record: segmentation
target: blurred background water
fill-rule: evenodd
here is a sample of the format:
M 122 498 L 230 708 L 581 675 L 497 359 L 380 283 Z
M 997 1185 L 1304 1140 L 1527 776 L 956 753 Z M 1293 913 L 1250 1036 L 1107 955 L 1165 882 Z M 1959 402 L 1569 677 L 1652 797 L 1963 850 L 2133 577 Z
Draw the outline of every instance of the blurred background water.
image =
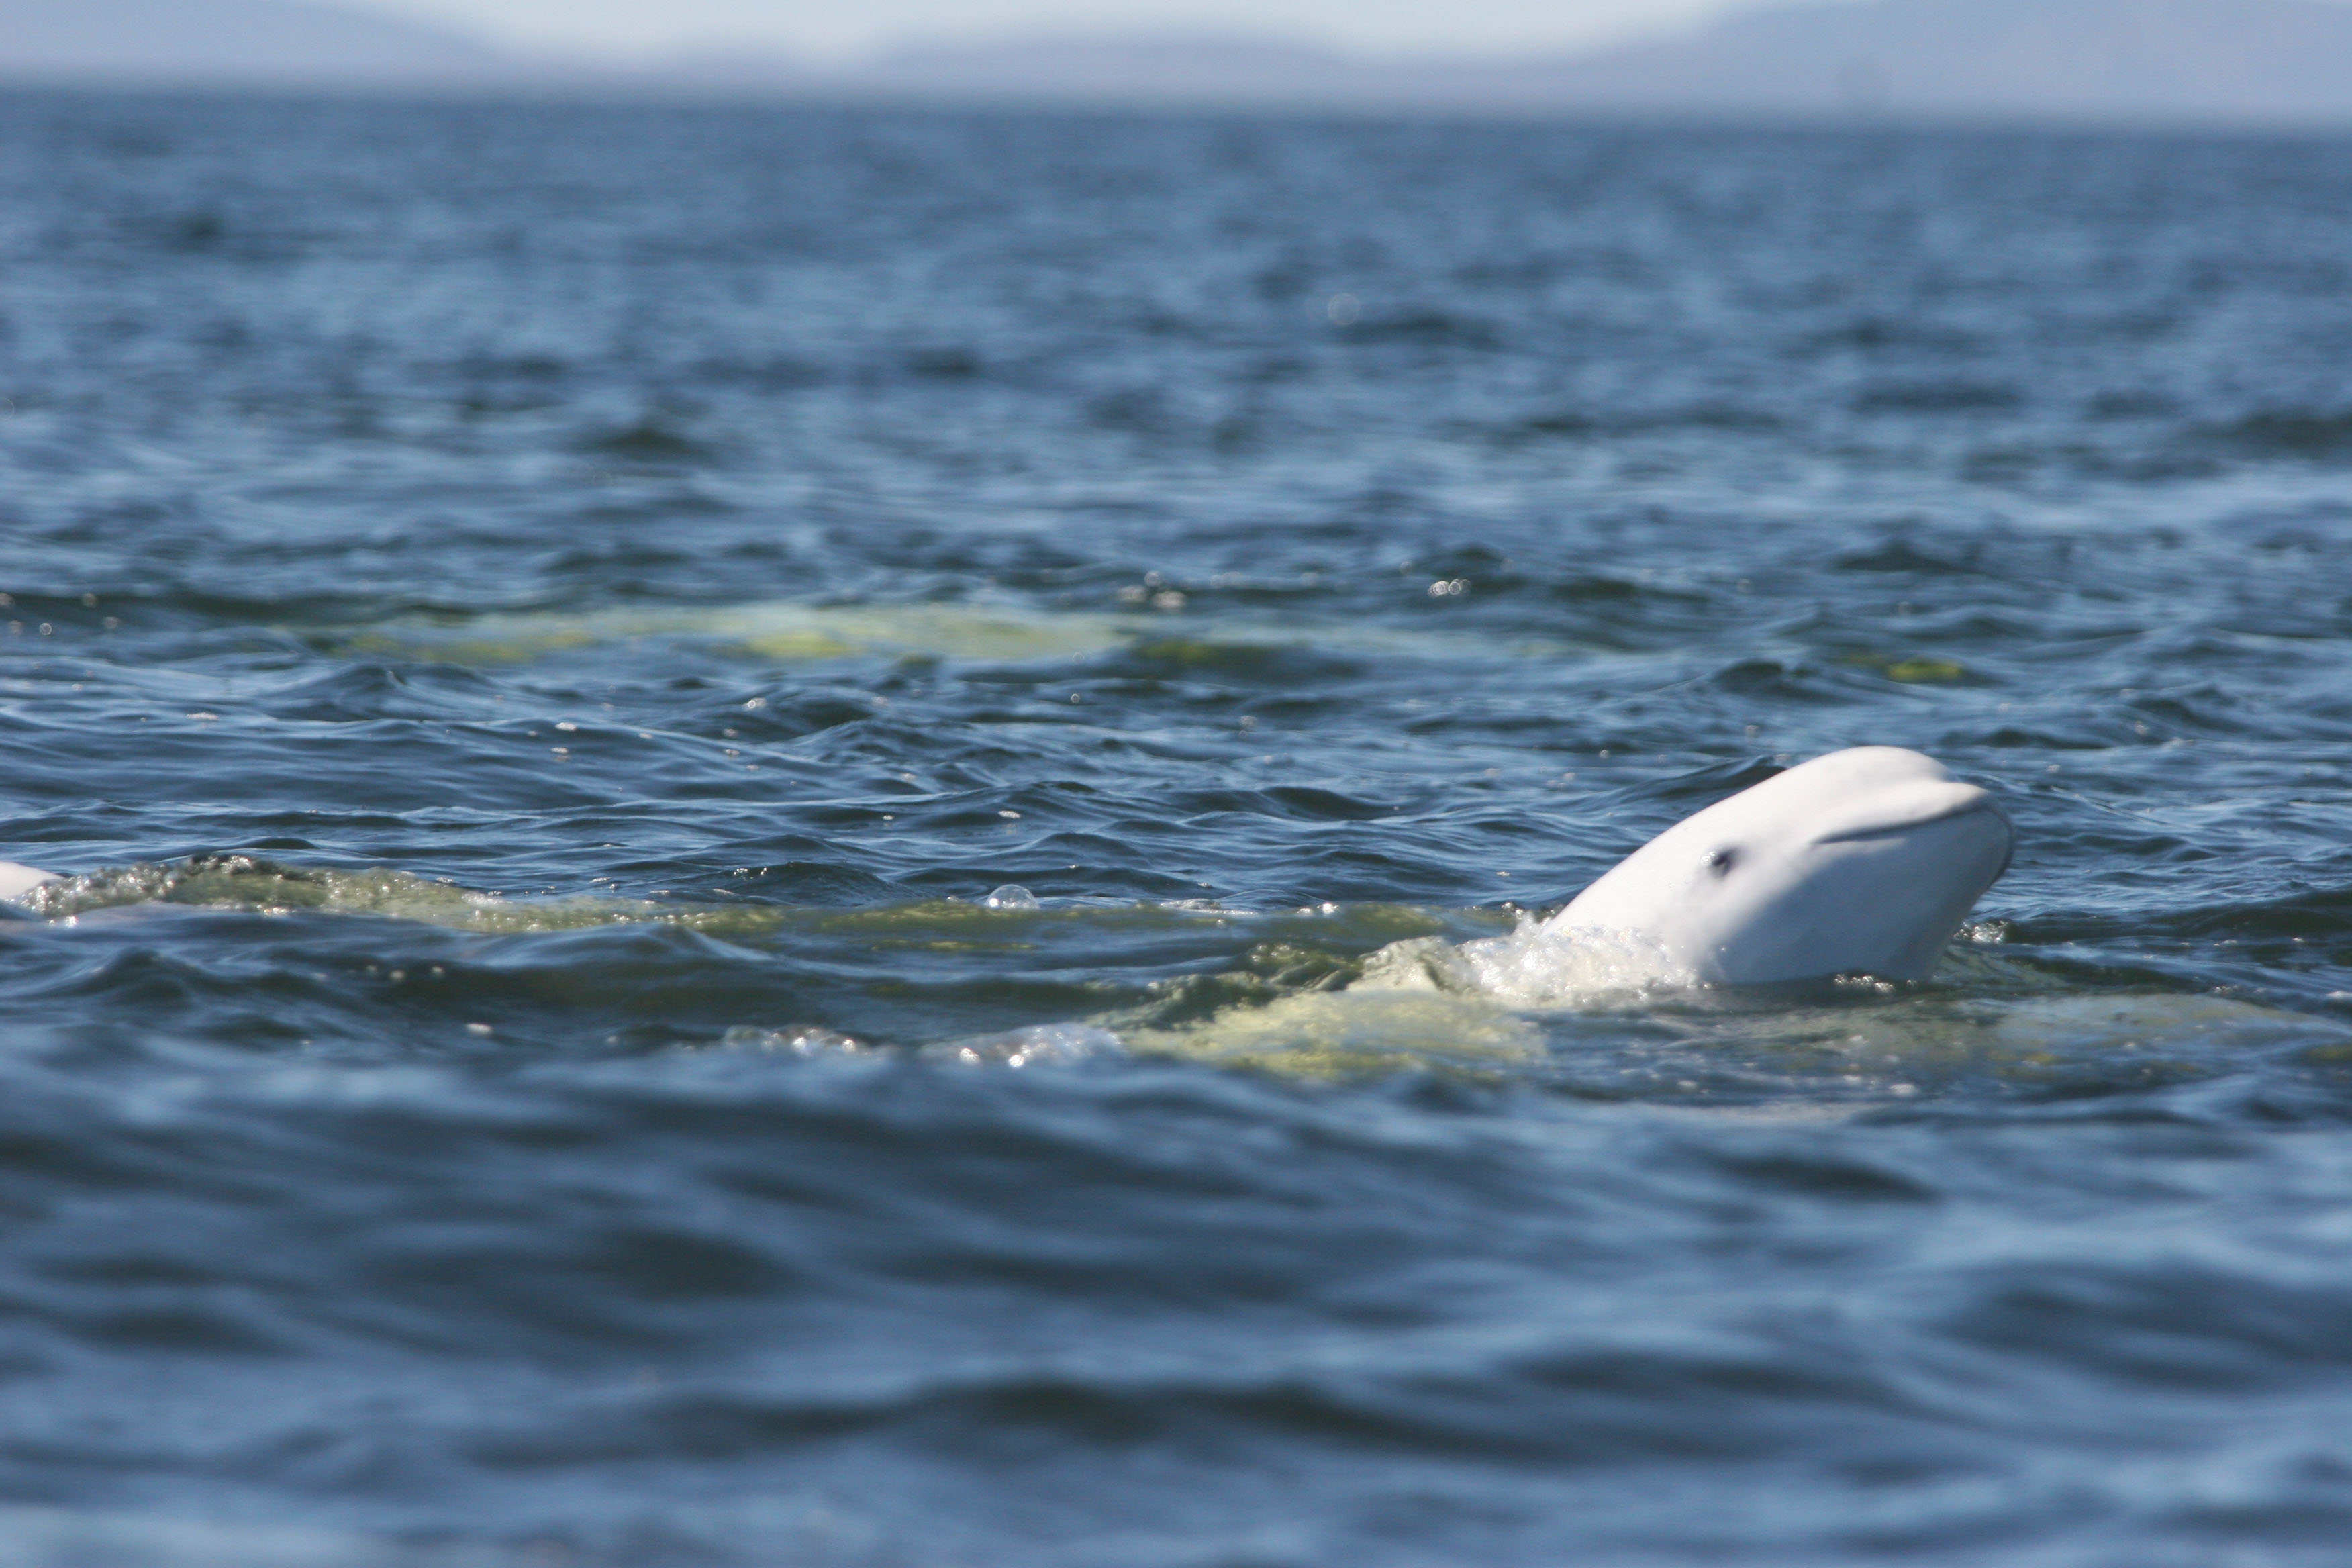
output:
M 2352 158 L 2325 137 L 1415 124 L 1072 114 L 416 103 L 16 92 L 0 104 L 0 854 L 74 873 L 0 932 L 0 1563 L 1169 1565 L 2336 1563 L 2352 1524 Z M 1488 937 L 1559 903 L 1654 831 L 1792 759 L 1870 742 L 1921 747 L 2000 794 L 2022 847 L 1933 984 L 1788 999 L 1627 994 L 1528 1013 L 1475 996 L 1346 990 L 1393 944 Z

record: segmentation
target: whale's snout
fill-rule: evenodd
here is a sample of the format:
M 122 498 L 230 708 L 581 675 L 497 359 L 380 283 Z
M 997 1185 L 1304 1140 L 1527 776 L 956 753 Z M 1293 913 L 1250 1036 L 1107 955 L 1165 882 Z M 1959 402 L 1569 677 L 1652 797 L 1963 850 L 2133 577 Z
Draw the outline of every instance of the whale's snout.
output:
M 1979 787 L 1953 781 L 1915 790 L 1895 800 L 1873 802 L 1865 821 L 1830 828 L 1815 836 L 1812 846 L 1819 850 L 1839 845 L 1916 841 L 1922 873 L 1975 884 L 1971 902 L 2012 866 L 2017 838 L 2013 822 L 1993 795 Z
M 2011 868 L 2017 835 L 2010 816 L 1986 790 L 1954 781 L 1937 781 L 1863 802 L 1853 819 L 1827 826 L 1797 858 L 1803 869 L 1781 900 L 1783 917 L 1813 933 L 1812 942 L 1822 954 L 1845 949 L 1841 971 L 1867 973 L 1885 979 L 1925 979 L 1931 973 L 1943 949 L 1979 899 Z
M 1950 779 L 1937 779 L 1875 793 L 1848 804 L 1843 810 L 1827 813 L 1811 838 L 1816 846 L 1862 841 L 1917 832 L 1948 823 L 1968 821 L 1979 832 L 1998 832 L 2014 840 L 2013 826 L 1990 793 L 1975 785 Z

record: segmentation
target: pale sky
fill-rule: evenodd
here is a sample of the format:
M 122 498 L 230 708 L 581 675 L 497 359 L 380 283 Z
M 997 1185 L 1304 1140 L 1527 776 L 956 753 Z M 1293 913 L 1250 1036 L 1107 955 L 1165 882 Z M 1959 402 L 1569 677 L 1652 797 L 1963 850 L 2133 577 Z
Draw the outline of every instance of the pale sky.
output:
M 451 23 L 516 44 L 620 55 L 718 43 L 760 44 L 795 54 L 838 58 L 900 40 L 1012 31 L 1179 32 L 1283 36 L 1365 53 L 1435 49 L 1473 52 L 1573 44 L 1669 29 L 1766 0 L 373 0 L 369 8 Z

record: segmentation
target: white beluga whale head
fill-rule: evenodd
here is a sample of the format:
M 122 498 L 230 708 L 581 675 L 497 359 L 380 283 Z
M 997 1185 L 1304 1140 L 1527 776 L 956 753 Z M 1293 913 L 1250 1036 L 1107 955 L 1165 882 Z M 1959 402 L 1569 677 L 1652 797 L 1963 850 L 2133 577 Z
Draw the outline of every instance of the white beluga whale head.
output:
M 2011 823 L 1986 791 L 1954 779 L 1939 763 L 1907 749 L 1868 747 L 1838 752 L 1799 765 L 1696 814 L 1664 833 L 1603 876 L 1546 925 L 1553 932 L 1594 931 L 1633 941 L 1700 984 L 1759 984 L 1865 974 L 1886 980 L 1925 980 L 1977 900 L 2008 868 L 2015 839 Z

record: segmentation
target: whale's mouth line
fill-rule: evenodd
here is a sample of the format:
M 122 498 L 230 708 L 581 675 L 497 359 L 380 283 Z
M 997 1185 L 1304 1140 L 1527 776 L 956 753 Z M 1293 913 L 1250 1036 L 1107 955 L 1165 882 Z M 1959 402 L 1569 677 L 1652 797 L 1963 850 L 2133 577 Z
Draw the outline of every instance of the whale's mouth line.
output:
M 1944 811 L 1887 823 L 1853 828 L 1823 835 L 1811 841 L 1822 846 L 1884 839 L 1981 814 L 1990 815 L 2010 826 L 2010 819 L 1990 795 L 1980 794 L 1973 799 L 1958 803 Z M 2011 828 L 2011 855 L 2013 851 L 2014 832 Z

